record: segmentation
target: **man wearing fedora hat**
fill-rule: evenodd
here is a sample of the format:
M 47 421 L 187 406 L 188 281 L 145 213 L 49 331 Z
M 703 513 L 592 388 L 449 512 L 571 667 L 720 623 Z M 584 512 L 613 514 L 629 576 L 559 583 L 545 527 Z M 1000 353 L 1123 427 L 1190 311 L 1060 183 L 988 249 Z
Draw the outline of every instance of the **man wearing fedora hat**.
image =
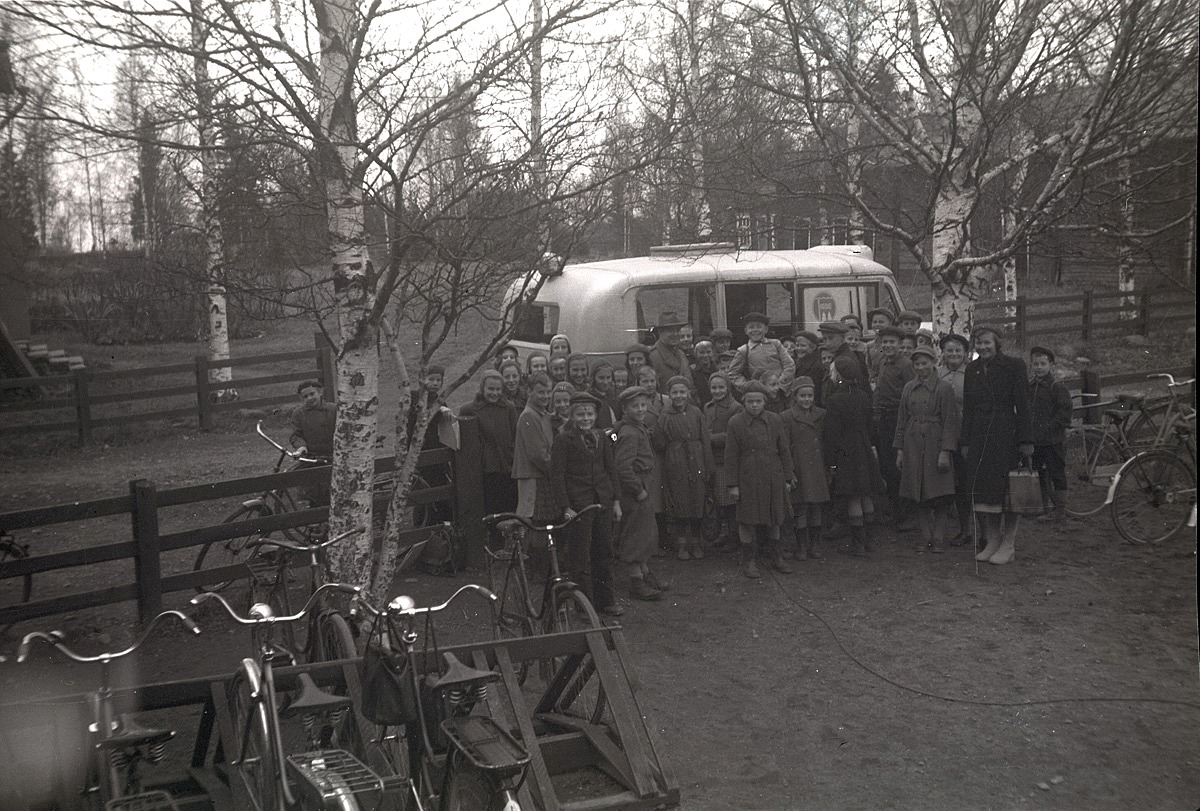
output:
M 690 376 L 690 363 L 686 355 L 679 345 L 681 328 L 689 323 L 674 311 L 664 311 L 660 315 L 654 331 L 658 339 L 648 355 L 648 362 L 654 369 L 657 375 L 659 393 L 666 394 L 666 383 L 673 377 L 679 375 Z
M 731 382 L 739 392 L 744 392 L 750 382 L 761 372 L 774 372 L 779 374 L 779 386 L 785 391 L 790 385 L 795 373 L 795 361 L 779 340 L 765 337 L 770 319 L 762 313 L 752 312 L 742 318 L 748 342 L 738 349 L 728 371 Z

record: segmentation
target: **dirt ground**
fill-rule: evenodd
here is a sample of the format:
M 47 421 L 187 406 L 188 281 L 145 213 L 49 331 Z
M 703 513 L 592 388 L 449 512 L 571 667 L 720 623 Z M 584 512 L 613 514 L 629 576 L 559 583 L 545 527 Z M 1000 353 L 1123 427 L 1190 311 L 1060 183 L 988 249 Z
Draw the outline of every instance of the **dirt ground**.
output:
M 737 576 L 733 558 L 714 555 L 695 562 L 660 561 L 661 572 L 675 583 L 669 599 L 657 604 L 629 603 L 622 624 L 640 676 L 642 708 L 659 734 L 663 757 L 679 778 L 685 810 L 731 809 L 1193 809 L 1200 805 L 1200 676 L 1198 672 L 1196 536 L 1182 537 L 1159 549 L 1122 544 L 1106 514 L 1052 528 L 1026 523 L 1011 566 L 977 565 L 967 548 L 936 556 L 912 552 L 913 537 L 882 528 L 870 559 L 848 558 L 827 541 L 824 559 L 797 563 L 797 573 L 750 581 Z M 0 459 L 0 510 L 123 493 L 128 479 L 145 476 L 165 485 L 260 473 L 272 462 L 244 425 L 216 432 L 181 436 L 174 440 L 61 453 L 51 458 Z M 147 681 L 230 672 L 245 650 L 231 629 L 213 621 L 199 639 L 169 633 L 135 663 Z M 35 665 L 0 664 L 0 690 L 6 702 L 86 690 L 89 677 L 41 657 Z M 124 639 L 131 612 L 123 608 L 49 618 L 36 627 L 60 627 L 101 647 Z M 95 526 L 71 525 L 25 538 L 42 548 L 55 549 L 107 540 L 129 530 L 119 521 Z M 460 582 L 485 580 L 482 572 L 464 572 L 453 578 L 408 577 L 395 588 L 429 600 L 445 597 Z M 57 584 L 38 580 L 37 593 L 81 584 L 80 574 Z M 12 764 L 25 752 L 10 739 L 0 757 Z M 178 516 L 181 525 L 202 516 Z M 0 644 L 11 656 L 13 639 Z

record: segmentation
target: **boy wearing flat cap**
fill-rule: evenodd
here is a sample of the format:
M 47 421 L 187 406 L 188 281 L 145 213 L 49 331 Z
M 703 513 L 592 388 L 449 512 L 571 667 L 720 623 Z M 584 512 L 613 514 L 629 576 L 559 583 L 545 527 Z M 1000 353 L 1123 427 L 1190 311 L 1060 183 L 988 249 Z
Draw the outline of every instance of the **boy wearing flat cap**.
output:
M 796 379 L 807 377 L 811 379 L 815 385 L 816 406 L 820 406 L 823 401 L 823 387 L 827 374 L 827 364 L 823 363 L 820 350 L 821 340 L 816 333 L 809 331 L 803 331 L 796 334 L 795 345 Z
M 623 515 L 619 548 L 619 559 L 629 566 L 631 598 L 652 602 L 662 598 L 657 578 L 649 569 L 649 562 L 658 544 L 658 530 L 655 516 L 661 509 L 661 489 L 658 459 L 652 444 L 651 432 L 646 419 L 652 394 L 642 387 L 630 386 L 618 395 L 624 418 L 617 425 L 615 460 L 620 486 L 620 499 Z
M 744 393 L 748 385 L 762 369 L 779 373 L 779 382 L 782 387 L 790 386 L 795 370 L 794 360 L 784 347 L 781 341 L 766 337 L 769 320 L 767 316 L 761 313 L 750 313 L 743 317 L 744 328 L 747 336 L 747 343 L 738 349 L 729 369 L 729 377 L 737 390 Z
M 570 526 L 565 547 L 565 564 L 570 577 L 576 582 L 601 613 L 615 617 L 623 613 L 613 593 L 611 562 L 613 554 L 612 535 L 614 520 L 620 520 L 622 513 L 619 497 L 620 489 L 611 434 L 595 428 L 600 400 L 588 392 L 575 392 L 570 399 L 570 421 L 554 439 L 551 451 L 550 480 L 553 507 L 567 520 L 574 519 L 584 507 L 598 502 L 603 509 L 582 515 Z
M 1039 472 L 1044 500 L 1052 505 L 1051 510 L 1036 520 L 1043 522 L 1059 522 L 1066 519 L 1065 504 L 1068 484 L 1065 459 L 1065 443 L 1066 431 L 1070 426 L 1073 407 L 1068 389 L 1054 377 L 1053 370 L 1055 355 L 1049 348 L 1035 345 L 1030 351 L 1030 365 L 1032 376 L 1029 385 L 1029 393 L 1034 449 L 1032 459 L 1033 468 Z

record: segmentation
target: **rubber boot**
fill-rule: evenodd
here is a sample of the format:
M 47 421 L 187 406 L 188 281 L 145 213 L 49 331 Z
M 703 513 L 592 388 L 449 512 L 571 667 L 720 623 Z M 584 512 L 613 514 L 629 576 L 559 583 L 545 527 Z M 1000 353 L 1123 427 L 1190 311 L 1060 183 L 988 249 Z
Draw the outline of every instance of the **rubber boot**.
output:
M 994 522 L 990 520 L 993 516 L 989 515 L 980 521 L 980 531 L 985 535 L 984 539 L 986 544 L 983 550 L 978 553 L 975 557 L 976 560 L 982 562 L 988 561 L 998 551 L 1002 539 L 1000 529 L 998 525 L 999 521 Z M 999 519 L 998 514 L 994 518 Z
M 809 525 L 807 533 L 807 542 L 806 553 L 808 558 L 813 559 L 819 559 L 823 557 L 818 548 L 818 543 L 821 537 L 822 531 L 822 525 Z
M 965 545 L 971 542 L 973 529 L 973 516 L 969 503 L 956 500 L 955 504 L 958 520 L 959 532 L 950 542 L 950 546 L 956 547 Z
M 794 559 L 799 560 L 804 560 L 810 557 L 811 542 L 808 527 L 795 527 L 795 550 Z
M 662 595 L 660 591 L 652 586 L 642 577 L 631 577 L 630 595 L 634 599 L 648 601 L 656 601 L 660 600 Z
M 867 553 L 866 534 L 864 526 L 850 524 L 851 546 L 851 554 L 856 557 L 866 557 Z
M 1003 565 L 1012 561 L 1015 555 L 1015 540 L 1019 527 L 1019 516 L 1007 513 L 1004 517 L 1004 528 L 1001 542 L 997 550 L 987 561 L 993 564 Z
M 770 556 L 770 561 L 773 568 L 780 573 L 787 574 L 793 573 L 793 567 L 783 558 L 783 544 L 780 538 L 769 540 Z
M 746 578 L 757 579 L 761 576 L 757 567 L 756 559 L 757 557 L 757 541 L 753 540 L 749 542 L 743 542 L 740 547 L 741 559 L 741 572 Z

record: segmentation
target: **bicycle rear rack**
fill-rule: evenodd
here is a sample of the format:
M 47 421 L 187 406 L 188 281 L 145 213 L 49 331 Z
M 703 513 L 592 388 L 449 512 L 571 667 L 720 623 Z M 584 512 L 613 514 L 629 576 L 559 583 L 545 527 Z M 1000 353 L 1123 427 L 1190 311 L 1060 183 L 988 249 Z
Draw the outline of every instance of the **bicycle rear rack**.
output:
M 265 588 L 269 588 L 275 585 L 280 573 L 280 566 L 278 561 L 270 557 L 253 556 L 246 560 L 244 564 L 249 571 L 253 579 L 258 586 Z M 281 550 L 278 554 L 284 554 Z
M 179 807 L 169 793 L 161 790 L 153 790 L 110 800 L 105 805 L 105 811 L 179 811 Z
M 287 761 L 290 773 L 300 778 L 302 787 L 315 794 L 321 803 L 338 796 L 353 795 L 357 797 L 368 795 L 380 796 L 385 788 L 383 780 L 373 771 L 347 751 L 334 749 L 310 752 L 288 756 Z

